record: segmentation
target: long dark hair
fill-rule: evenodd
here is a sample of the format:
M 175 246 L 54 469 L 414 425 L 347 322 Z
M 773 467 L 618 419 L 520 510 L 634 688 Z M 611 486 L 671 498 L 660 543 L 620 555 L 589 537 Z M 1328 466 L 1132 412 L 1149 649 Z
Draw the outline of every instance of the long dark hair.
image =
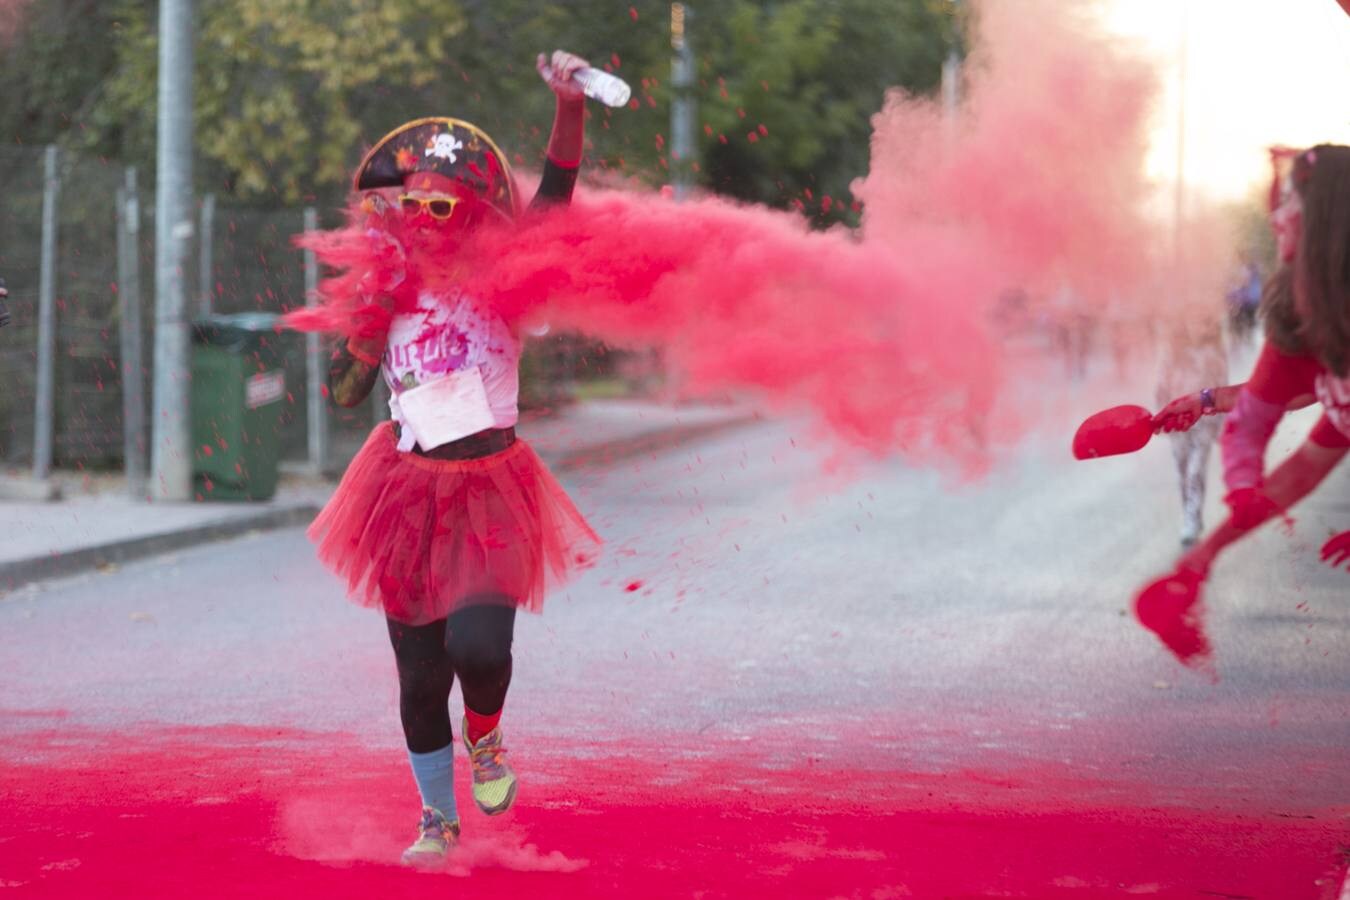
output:
M 1263 287 L 1259 310 L 1263 320 L 1266 340 L 1285 353 L 1292 355 L 1306 355 L 1310 350 L 1302 336 L 1301 322 L 1294 305 L 1292 267 L 1288 264 L 1282 264 L 1267 280 Z
M 1350 375 L 1350 146 L 1322 144 L 1296 156 L 1291 177 L 1303 205 L 1301 234 L 1293 263 L 1282 266 L 1268 282 L 1263 293 L 1262 306 L 1268 339 L 1284 352 L 1312 354 L 1338 376 Z

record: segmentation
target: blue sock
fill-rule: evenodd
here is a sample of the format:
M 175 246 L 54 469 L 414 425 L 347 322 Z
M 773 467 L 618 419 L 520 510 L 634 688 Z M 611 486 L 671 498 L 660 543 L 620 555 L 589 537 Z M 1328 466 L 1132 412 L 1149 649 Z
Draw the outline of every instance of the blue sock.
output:
M 408 752 L 411 767 L 424 805 L 439 810 L 449 823 L 458 819 L 453 786 L 453 743 L 441 749 L 427 753 Z

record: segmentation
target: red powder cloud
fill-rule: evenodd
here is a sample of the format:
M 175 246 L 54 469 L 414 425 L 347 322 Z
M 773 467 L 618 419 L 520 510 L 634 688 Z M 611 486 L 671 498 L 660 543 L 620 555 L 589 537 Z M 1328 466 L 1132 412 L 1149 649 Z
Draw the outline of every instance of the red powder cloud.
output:
M 842 443 L 876 452 L 902 451 L 916 459 L 980 466 L 992 444 L 1018 437 L 1005 422 L 991 435 L 991 414 L 1005 388 L 1024 374 L 1003 353 L 993 314 L 998 298 L 1010 289 L 1059 298 L 1063 311 L 1090 316 L 1132 304 L 1137 314 L 1153 315 L 1167 295 L 1155 263 L 1160 237 L 1145 218 L 1144 131 L 1155 88 L 1151 71 L 1085 14 L 1049 0 L 1003 0 L 981 4 L 961 109 L 949 116 L 935 100 L 893 92 L 875 119 L 870 172 L 852 187 L 865 209 L 862 230 L 811 231 L 800 216 L 711 198 L 676 204 L 658 195 L 627 191 L 581 191 L 573 205 L 474 235 L 467 250 L 473 266 L 423 266 L 424 283 L 450 282 L 493 303 L 510 322 L 546 321 L 622 345 L 660 345 L 694 388 L 752 389 L 774 410 L 809 410 Z M 298 323 L 307 327 L 347 327 L 344 317 L 318 315 Z

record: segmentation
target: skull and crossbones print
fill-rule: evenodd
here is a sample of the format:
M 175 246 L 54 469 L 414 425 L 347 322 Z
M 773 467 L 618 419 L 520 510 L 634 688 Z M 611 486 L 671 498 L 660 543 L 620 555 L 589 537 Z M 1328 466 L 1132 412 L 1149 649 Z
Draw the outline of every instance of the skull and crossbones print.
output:
M 464 145 L 450 133 L 439 133 L 434 136 L 425 149 L 424 156 L 432 156 L 443 159 L 447 159 L 452 163 L 457 161 L 456 151 L 462 149 Z

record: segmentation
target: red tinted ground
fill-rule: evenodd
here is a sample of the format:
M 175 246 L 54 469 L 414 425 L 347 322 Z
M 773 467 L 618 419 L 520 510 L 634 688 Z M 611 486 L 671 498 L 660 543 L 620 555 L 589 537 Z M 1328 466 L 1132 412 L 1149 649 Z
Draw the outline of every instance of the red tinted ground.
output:
M 1156 790 L 1140 784 L 1136 802 L 1100 801 L 1130 794 L 1054 770 L 923 773 L 868 767 L 847 772 L 834 760 L 782 766 L 733 744 L 700 759 L 671 758 L 683 748 L 633 744 L 626 754 L 580 759 L 536 751 L 517 755 L 525 780 L 517 810 L 492 821 L 467 808 L 463 762 L 457 775 L 466 838 L 455 863 L 444 873 L 412 873 L 389 864 L 411 835 L 408 776 L 399 754 L 365 747 L 351 738 L 263 728 L 167 729 L 156 726 L 108 734 L 32 720 L 37 730 L 9 734 L 0 755 L 0 891 L 22 897 L 379 897 L 428 890 L 473 890 L 482 896 L 615 897 L 711 896 L 982 897 L 1086 898 L 1099 896 L 1337 898 L 1350 832 L 1344 810 L 1236 814 L 1201 801 L 1204 785 L 1177 799 L 1186 809 L 1158 804 Z

